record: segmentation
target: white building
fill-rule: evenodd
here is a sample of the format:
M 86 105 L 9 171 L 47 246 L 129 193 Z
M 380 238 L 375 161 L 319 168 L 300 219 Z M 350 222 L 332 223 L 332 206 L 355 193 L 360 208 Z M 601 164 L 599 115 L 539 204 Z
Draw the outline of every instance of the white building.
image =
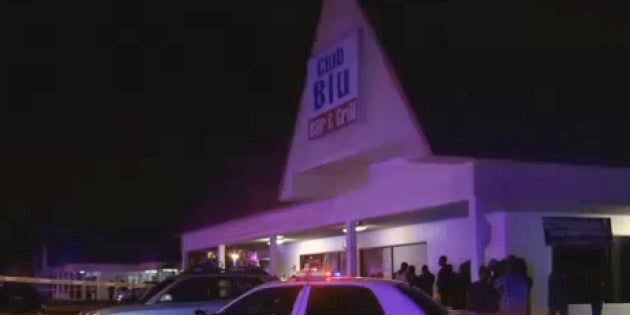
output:
M 84 263 L 72 263 L 50 268 L 48 272 L 53 278 L 63 280 L 113 281 L 118 282 L 124 282 L 131 285 L 162 281 L 167 277 L 177 274 L 179 269 L 164 269 L 165 262 L 146 262 L 135 264 L 106 264 Z M 62 284 L 55 284 L 52 289 L 52 298 L 64 300 L 83 300 L 87 299 L 98 300 L 106 300 L 110 299 L 108 287 L 102 286 L 93 286 Z
M 542 217 L 597 217 L 610 219 L 615 240 L 630 235 L 630 169 L 476 159 L 433 155 L 386 55 L 356 0 L 324 0 L 292 143 L 279 198 L 288 203 L 286 207 L 185 233 L 182 237 L 183 264 L 187 264 L 191 255 L 210 252 L 219 253 L 219 259 L 230 264 L 232 255 L 239 261 L 247 251 L 256 253 L 261 260 L 268 260 L 269 269 L 278 275 L 289 276 L 308 263 L 325 266 L 352 275 L 381 274 L 388 278 L 403 260 L 417 266 L 427 265 L 437 274 L 439 256 L 446 255 L 455 268 L 465 261 L 471 261 L 473 276 L 480 265 L 511 255 L 525 258 L 534 284 L 532 294 L 533 314 L 546 314 L 547 280 L 554 264 L 567 263 L 561 251 L 546 245 Z M 604 250 L 613 269 L 612 285 L 616 295 L 623 294 L 618 274 L 622 263 L 616 251 Z M 605 306 L 604 313 L 617 314 L 630 313 L 630 305 L 610 303 Z M 571 305 L 571 314 L 587 314 L 591 311 L 585 304 Z

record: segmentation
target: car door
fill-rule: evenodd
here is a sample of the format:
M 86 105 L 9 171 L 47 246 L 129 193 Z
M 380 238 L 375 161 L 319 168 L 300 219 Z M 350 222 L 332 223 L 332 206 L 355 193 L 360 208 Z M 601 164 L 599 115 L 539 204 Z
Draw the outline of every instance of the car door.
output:
M 150 314 L 161 315 L 190 315 L 203 304 L 211 313 L 219 309 L 230 301 L 220 299 L 218 289 L 221 278 L 206 276 L 198 276 L 184 279 L 176 283 L 165 291 L 161 293 L 154 305 L 150 307 Z
M 192 315 L 195 311 L 202 310 L 209 314 L 216 312 L 232 300 L 249 290 L 263 283 L 263 280 L 257 277 L 235 276 L 200 276 L 183 280 L 177 283 L 163 293 L 156 304 L 157 308 L 152 308 L 151 314 L 170 315 Z
M 251 291 L 233 302 L 221 310 L 219 314 L 224 315 L 288 315 L 295 314 L 294 310 L 301 291 L 305 286 L 296 284 L 297 285 L 290 285 L 274 287 L 269 287 Z M 212 314 L 207 312 L 196 312 L 196 314 Z

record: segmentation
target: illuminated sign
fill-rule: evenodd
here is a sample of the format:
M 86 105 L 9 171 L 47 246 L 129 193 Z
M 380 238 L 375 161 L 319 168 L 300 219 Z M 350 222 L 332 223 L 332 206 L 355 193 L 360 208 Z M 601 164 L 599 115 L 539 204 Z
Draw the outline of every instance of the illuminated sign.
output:
M 357 103 L 359 84 L 359 31 L 343 39 L 328 49 L 310 59 L 308 65 L 308 95 L 311 99 L 309 111 L 308 133 L 310 139 L 320 138 L 331 132 L 351 124 L 357 121 Z
M 595 218 L 573 217 L 543 217 L 543 225 L 545 236 L 545 241 L 547 246 L 565 245 L 582 245 L 586 246 L 593 245 L 607 245 L 611 244 L 613 238 L 610 218 Z

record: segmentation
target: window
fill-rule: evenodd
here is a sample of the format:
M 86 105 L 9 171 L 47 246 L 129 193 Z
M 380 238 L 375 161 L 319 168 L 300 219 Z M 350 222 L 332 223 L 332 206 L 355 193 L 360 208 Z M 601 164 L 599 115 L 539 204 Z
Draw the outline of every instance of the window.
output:
M 601 278 L 606 284 L 605 300 L 611 301 L 610 270 L 610 249 L 606 247 L 568 246 L 553 246 L 553 264 L 555 269 L 563 271 L 567 277 L 569 292 L 569 302 L 577 304 L 586 303 L 590 303 L 591 284 L 591 279 L 596 278 Z
M 169 278 L 150 288 L 138 301 L 139 303 L 143 304 L 147 303 L 150 299 L 164 289 L 172 284 L 176 279 L 174 278 Z
M 165 294 L 160 302 L 190 302 L 205 301 L 215 299 L 231 300 L 259 285 L 263 282 L 261 279 L 252 277 L 194 277 L 182 281 L 178 283 Z
M 234 289 L 232 294 L 234 299 L 235 298 L 245 293 L 251 289 L 263 283 L 262 279 L 251 277 L 237 277 L 235 278 L 234 279 Z
M 626 266 L 630 265 L 630 237 L 624 236 L 618 236 L 613 238 L 612 246 L 554 246 L 553 251 L 553 266 L 566 274 L 568 280 L 569 296 L 570 303 L 589 303 L 592 292 L 592 285 L 593 279 L 600 280 L 604 283 L 604 300 L 609 303 L 630 303 L 630 273 Z
M 217 280 L 206 277 L 196 277 L 194 278 L 188 278 L 176 283 L 174 287 L 168 290 L 168 292 L 160 297 L 160 302 L 191 302 L 202 301 L 210 299 L 210 291 L 213 280 Z
M 259 290 L 248 295 L 238 301 L 220 314 L 231 315 L 256 315 L 261 314 L 288 315 L 292 313 L 295 301 L 303 286 L 290 286 L 288 287 L 282 287 L 270 288 Z
M 449 313 L 434 301 L 434 300 L 416 288 L 413 288 L 403 284 L 401 284 L 396 286 L 397 289 L 411 300 L 421 309 L 428 315 L 445 315 Z
M 382 307 L 370 289 L 357 286 L 313 286 L 311 291 L 306 314 L 313 315 L 342 314 L 354 314 L 369 315 L 384 314 Z
M 630 237 L 615 237 L 614 242 L 614 249 L 612 255 L 612 272 L 613 274 L 611 286 L 614 294 L 612 302 L 622 303 L 626 303 L 630 302 L 630 272 L 627 266 L 630 266 Z

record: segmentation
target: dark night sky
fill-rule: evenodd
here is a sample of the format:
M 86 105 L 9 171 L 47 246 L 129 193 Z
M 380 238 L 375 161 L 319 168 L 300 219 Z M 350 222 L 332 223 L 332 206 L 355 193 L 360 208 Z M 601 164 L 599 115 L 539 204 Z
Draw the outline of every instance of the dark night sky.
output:
M 6 97 L 0 110 L 0 178 L 3 188 L 0 192 L 0 265 L 28 261 L 35 247 L 44 240 L 49 244 L 53 263 L 75 260 L 101 260 L 126 261 L 157 258 L 178 259 L 177 235 L 181 230 L 273 207 L 298 104 L 320 1 L 142 1 L 138 0 L 78 1 L 9 0 L 7 14 L 6 64 L 2 95 Z M 451 1 L 362 1 L 397 69 L 435 153 L 630 166 L 626 141 L 628 118 L 628 75 L 629 11 L 624 1 L 605 2 L 569 0 L 555 1 L 483 1 L 474 3 Z

